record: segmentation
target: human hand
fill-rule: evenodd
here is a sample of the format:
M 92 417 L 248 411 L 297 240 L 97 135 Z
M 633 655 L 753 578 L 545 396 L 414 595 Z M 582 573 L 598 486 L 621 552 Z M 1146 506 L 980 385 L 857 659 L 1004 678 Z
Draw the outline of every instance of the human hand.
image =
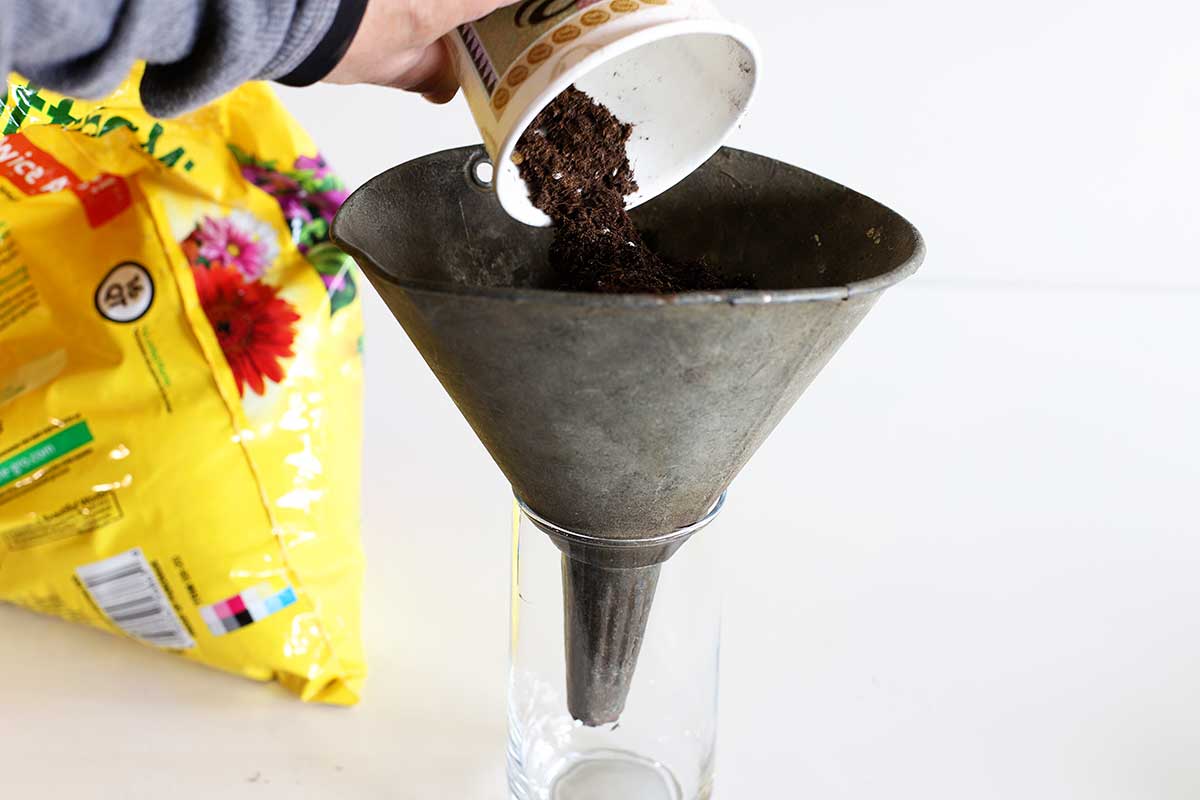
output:
M 434 103 L 445 103 L 453 99 L 459 88 L 449 52 L 441 38 L 460 24 L 477 19 L 499 7 L 510 4 L 513 0 L 369 0 L 361 25 L 345 57 L 324 81 L 341 84 L 367 83 L 393 87 L 420 93 Z

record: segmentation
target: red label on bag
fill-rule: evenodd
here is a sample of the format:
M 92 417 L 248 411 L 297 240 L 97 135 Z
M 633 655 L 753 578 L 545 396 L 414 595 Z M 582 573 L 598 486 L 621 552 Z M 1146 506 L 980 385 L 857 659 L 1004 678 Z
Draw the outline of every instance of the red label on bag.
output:
M 128 185 L 122 177 L 104 173 L 91 181 L 84 181 L 49 154 L 33 145 L 24 135 L 18 133 L 0 137 L 0 175 L 19 191 L 28 196 L 69 190 L 80 200 L 90 226 L 97 229 L 131 206 L 132 196 Z

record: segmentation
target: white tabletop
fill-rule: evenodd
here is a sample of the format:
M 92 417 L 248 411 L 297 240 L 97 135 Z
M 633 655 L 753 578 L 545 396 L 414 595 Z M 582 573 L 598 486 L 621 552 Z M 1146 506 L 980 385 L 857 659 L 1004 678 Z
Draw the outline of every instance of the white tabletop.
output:
M 718 798 L 833 798 L 1187 800 L 1200 796 L 1200 532 L 1194 503 L 1200 480 L 1200 233 L 1194 191 L 1200 183 L 1200 51 L 1194 39 L 1200 12 L 1150 0 L 1133 11 L 1107 3 L 1017 1 L 985 12 L 976 3 L 857 1 L 811 10 L 764 0 L 740 15 L 761 34 L 771 62 L 757 107 L 734 143 L 801 164 L 867 192 L 911 217 L 929 237 L 930 257 L 922 276 L 887 295 L 735 484 L 725 519 L 727 591 Z M 162 798 L 502 798 L 510 503 L 502 478 L 380 302 L 370 296 L 363 533 L 369 561 L 365 630 L 372 673 L 363 703 L 353 711 L 301 705 L 280 689 L 205 670 L 92 630 L 0 606 L 0 798 Z M 381 90 L 322 88 L 286 96 L 335 164 L 354 184 L 398 161 L 473 139 L 465 109 L 430 110 Z

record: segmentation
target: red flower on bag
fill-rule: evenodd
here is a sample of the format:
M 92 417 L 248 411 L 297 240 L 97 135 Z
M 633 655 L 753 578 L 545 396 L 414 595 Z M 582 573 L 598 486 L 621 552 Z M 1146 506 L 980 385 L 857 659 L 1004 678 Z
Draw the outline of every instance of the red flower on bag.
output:
M 257 281 L 246 281 L 237 268 L 215 265 L 209 268 L 193 266 L 192 271 L 202 307 L 217 336 L 224 355 L 234 374 L 240 395 L 244 395 L 244 388 L 247 384 L 258 396 L 265 393 L 265 379 L 277 383 L 284 379 L 285 371 L 279 360 L 293 357 L 292 345 L 295 339 L 294 323 L 300 319 L 293 306 L 278 296 L 277 289 Z

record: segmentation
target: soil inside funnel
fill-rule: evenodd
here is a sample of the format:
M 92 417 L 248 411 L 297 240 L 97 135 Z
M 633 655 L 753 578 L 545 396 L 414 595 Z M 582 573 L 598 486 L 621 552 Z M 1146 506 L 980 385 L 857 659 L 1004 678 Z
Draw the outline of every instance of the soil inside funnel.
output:
M 551 217 L 557 229 L 549 256 L 557 281 L 556 290 L 608 293 L 670 293 L 752 287 L 748 281 L 725 279 L 702 260 L 677 262 L 662 257 L 649 248 L 625 209 L 625 197 L 638 189 L 627 154 L 627 144 L 633 133 L 633 126 L 622 122 L 606 107 L 572 85 L 536 117 L 518 143 L 514 156 L 535 206 Z

